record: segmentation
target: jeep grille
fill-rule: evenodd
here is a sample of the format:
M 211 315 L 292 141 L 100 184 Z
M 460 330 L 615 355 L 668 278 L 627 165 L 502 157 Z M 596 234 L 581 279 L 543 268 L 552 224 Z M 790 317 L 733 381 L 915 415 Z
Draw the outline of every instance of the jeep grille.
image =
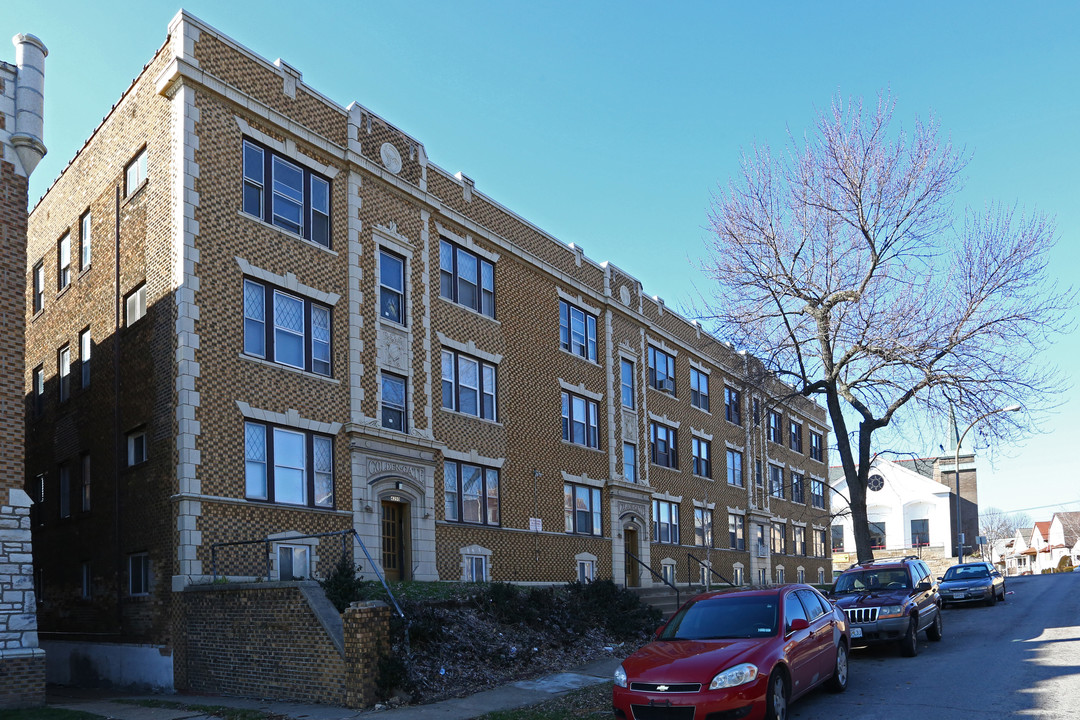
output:
M 848 621 L 855 624 L 860 624 L 874 622 L 877 620 L 879 608 L 873 607 L 871 608 L 855 608 L 845 609 Z

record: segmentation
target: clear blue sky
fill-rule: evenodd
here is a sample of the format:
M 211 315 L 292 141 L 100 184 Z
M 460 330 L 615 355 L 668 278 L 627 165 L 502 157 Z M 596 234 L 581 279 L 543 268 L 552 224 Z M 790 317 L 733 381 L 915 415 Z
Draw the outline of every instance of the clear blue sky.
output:
M 438 1 L 306 3 L 194 0 L 183 7 L 270 60 L 280 57 L 301 71 L 307 83 L 344 106 L 356 100 L 420 140 L 436 165 L 474 178 L 478 189 L 598 261 L 610 260 L 639 277 L 647 290 L 674 306 L 685 306 L 702 280 L 695 267 L 704 250 L 706 215 L 713 190 L 736 172 L 740 150 L 755 142 L 782 145 L 788 128 L 800 134 L 836 92 L 872 98 L 888 87 L 898 101 L 897 118 L 907 123 L 932 111 L 955 142 L 974 153 L 962 202 L 975 207 L 998 200 L 1057 215 L 1060 241 L 1051 268 L 1061 283 L 1077 284 L 1080 222 L 1080 2 L 728 3 Z M 42 0 L 4 3 L 0 34 L 36 33 L 50 49 L 46 73 L 46 157 L 32 179 L 31 202 L 41 195 L 165 39 L 168 23 L 180 6 L 155 0 L 97 3 Z M 1080 389 L 1072 387 L 1057 414 L 1041 423 L 1047 431 L 1011 448 L 979 449 L 980 505 L 1027 511 L 1038 521 L 1062 505 L 1080 511 L 1080 482 L 1071 453 L 1080 447 Z M 1072 374 L 1080 349 L 1080 330 L 1060 342 L 1047 359 Z M 935 444 L 913 438 L 905 448 L 917 454 L 934 453 Z M 14 60 L 10 45 L 0 59 Z

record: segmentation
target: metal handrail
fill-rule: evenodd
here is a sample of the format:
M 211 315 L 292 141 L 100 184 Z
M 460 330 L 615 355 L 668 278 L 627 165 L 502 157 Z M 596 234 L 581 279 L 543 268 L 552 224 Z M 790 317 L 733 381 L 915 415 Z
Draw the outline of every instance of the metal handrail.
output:
M 698 563 L 698 565 L 707 569 L 711 575 L 714 575 L 724 583 L 731 587 L 735 587 L 734 583 L 723 576 L 699 559 L 690 553 L 687 554 L 688 578 L 688 587 L 692 586 L 690 579 L 692 576 L 692 566 L 690 563 L 691 560 Z
M 655 571 L 631 552 L 627 551 L 626 555 L 643 567 L 655 578 L 659 580 L 665 585 L 673 589 L 676 593 L 677 607 L 681 607 L 681 594 L 677 587 Z

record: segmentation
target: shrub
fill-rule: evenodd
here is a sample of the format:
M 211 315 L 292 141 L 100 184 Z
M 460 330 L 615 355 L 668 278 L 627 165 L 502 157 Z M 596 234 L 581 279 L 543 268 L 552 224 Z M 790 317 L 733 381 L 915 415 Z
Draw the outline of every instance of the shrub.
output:
M 343 554 L 329 575 L 324 579 L 319 581 L 327 597 L 340 613 L 345 611 L 352 602 L 365 599 L 369 583 L 363 580 L 357 573 L 358 567 L 354 567 L 347 554 Z

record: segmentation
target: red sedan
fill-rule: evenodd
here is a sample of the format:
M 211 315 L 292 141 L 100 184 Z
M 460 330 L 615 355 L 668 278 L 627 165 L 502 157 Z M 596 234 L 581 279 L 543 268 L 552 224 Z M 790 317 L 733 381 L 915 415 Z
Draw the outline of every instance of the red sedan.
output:
M 617 720 L 717 720 L 757 719 L 785 720 L 789 703 L 825 682 L 838 693 L 847 685 L 849 639 L 844 615 L 810 585 L 795 584 L 763 589 L 726 590 L 700 595 L 687 602 L 656 634 L 656 639 L 626 659 L 615 672 L 613 700 Z

